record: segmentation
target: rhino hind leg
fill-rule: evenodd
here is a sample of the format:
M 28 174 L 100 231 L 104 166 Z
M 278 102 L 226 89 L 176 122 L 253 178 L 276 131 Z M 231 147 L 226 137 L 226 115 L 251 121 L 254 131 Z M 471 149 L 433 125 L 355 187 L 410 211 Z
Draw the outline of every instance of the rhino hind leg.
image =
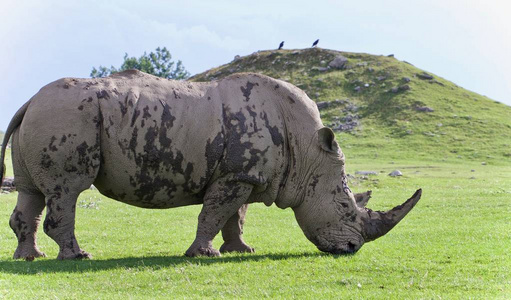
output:
M 203 207 L 199 216 L 196 238 L 185 254 L 187 257 L 204 256 L 220 256 L 220 252 L 212 247 L 212 243 L 213 239 L 220 231 L 232 216 L 239 210 L 242 205 L 246 203 L 252 191 L 253 186 L 249 184 L 223 179 L 218 179 L 208 189 L 204 198 Z
M 56 194 L 51 194 L 46 196 L 46 207 L 47 205 L 46 216 L 43 225 L 45 233 L 53 239 L 59 245 L 59 253 L 57 259 L 61 260 L 70 259 L 77 259 L 92 258 L 91 255 L 80 248 L 75 236 L 75 216 L 77 195 L 63 193 L 63 194 L 58 193 Z
M 40 194 L 33 194 L 22 191 L 20 191 L 18 195 L 18 202 L 10 218 L 9 223 L 18 240 L 18 245 L 13 257 L 15 259 L 23 259 L 30 261 L 38 257 L 45 257 L 46 255 L 38 249 L 36 238 L 37 231 L 41 218 L 42 212 L 45 206 L 44 195 Z
M 223 244 L 220 248 L 220 253 L 233 252 L 245 252 L 252 253 L 256 250 L 245 243 L 242 237 L 243 233 L 243 224 L 244 226 L 246 212 L 248 208 L 248 204 L 244 204 L 227 222 L 222 229 L 222 236 L 224 240 Z

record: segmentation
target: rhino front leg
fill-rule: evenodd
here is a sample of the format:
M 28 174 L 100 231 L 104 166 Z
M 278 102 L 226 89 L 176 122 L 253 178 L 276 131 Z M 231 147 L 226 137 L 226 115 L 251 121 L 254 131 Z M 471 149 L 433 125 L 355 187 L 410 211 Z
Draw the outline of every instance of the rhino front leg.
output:
M 227 252 L 246 252 L 253 253 L 254 249 L 245 243 L 242 237 L 243 231 L 243 224 L 244 226 L 246 212 L 248 208 L 248 204 L 244 204 L 227 222 L 222 229 L 222 236 L 224 240 L 224 244 L 220 248 L 220 252 L 224 253 Z
M 197 232 L 195 240 L 185 254 L 190 257 L 199 256 L 220 256 L 220 252 L 212 247 L 212 241 L 230 218 L 239 210 L 242 205 L 246 203 L 251 193 L 253 186 L 249 184 L 233 181 L 223 179 L 219 179 L 212 184 L 208 189 L 204 198 L 203 207 L 199 216 Z
M 40 223 L 42 212 L 45 206 L 44 195 L 40 194 L 32 194 L 20 191 L 18 195 L 18 201 L 9 221 L 10 226 L 16 235 L 18 240 L 18 245 L 13 257 L 15 259 L 24 259 L 30 261 L 38 257 L 45 257 L 45 254 L 38 249 L 36 241 L 36 235 L 39 223 Z
M 61 194 L 53 194 L 46 197 L 47 214 L 43 226 L 45 233 L 53 239 L 59 246 L 59 253 L 57 259 L 63 260 L 66 259 L 76 259 L 93 258 L 90 254 L 80 249 L 74 233 L 75 231 L 75 218 L 77 195 Z

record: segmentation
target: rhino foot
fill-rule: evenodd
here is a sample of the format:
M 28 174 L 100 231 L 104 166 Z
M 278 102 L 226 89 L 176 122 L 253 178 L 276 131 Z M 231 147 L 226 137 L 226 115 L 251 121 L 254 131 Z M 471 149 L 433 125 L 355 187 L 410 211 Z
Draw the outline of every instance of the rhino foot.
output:
M 74 259 L 78 260 L 85 259 L 92 259 L 92 255 L 87 252 L 83 250 L 81 250 L 77 253 L 69 252 L 66 253 L 60 252 L 57 258 L 59 260 L 65 260 Z
M 231 242 L 227 243 L 224 243 L 220 248 L 220 252 L 223 253 L 233 252 L 248 253 L 254 253 L 255 249 L 243 242 Z
M 217 250 L 211 247 L 193 247 L 193 245 L 186 251 L 185 255 L 188 257 L 206 256 L 211 257 L 216 257 L 221 256 L 220 252 Z
M 37 249 L 24 250 L 20 250 L 19 247 L 15 252 L 13 258 L 14 259 L 23 259 L 27 261 L 32 261 L 36 258 L 41 257 L 46 257 L 45 253 L 42 252 Z

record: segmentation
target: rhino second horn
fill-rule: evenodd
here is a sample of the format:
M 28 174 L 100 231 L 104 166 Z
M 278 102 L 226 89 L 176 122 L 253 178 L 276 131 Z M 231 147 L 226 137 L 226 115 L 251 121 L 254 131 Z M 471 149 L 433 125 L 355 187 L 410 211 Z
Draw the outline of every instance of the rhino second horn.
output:
M 404 218 L 410 210 L 414 207 L 421 197 L 422 190 L 420 189 L 415 192 L 413 196 L 404 203 L 395 207 L 387 212 L 373 211 L 367 208 L 367 216 L 364 220 L 364 238 L 366 242 L 374 240 L 384 235 L 388 232 Z

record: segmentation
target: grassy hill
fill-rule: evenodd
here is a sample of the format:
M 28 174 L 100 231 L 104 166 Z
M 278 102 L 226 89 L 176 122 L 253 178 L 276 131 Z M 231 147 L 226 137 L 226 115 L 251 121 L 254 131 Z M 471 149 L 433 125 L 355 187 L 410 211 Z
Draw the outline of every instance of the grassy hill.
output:
M 260 51 L 244 57 L 239 57 L 232 62 L 191 77 L 191 81 L 208 81 L 222 78 L 235 72 L 256 72 L 290 82 L 301 88 L 316 102 L 330 102 L 330 106 L 320 110 L 324 123 L 333 128 L 341 126 L 343 130 L 337 130 L 339 140 L 344 151 L 352 158 L 416 159 L 456 161 L 465 159 L 488 162 L 511 162 L 511 107 L 462 88 L 451 82 L 392 57 L 334 51 L 318 48 L 300 50 Z M 338 55 L 347 58 L 346 63 L 340 69 L 328 66 Z

